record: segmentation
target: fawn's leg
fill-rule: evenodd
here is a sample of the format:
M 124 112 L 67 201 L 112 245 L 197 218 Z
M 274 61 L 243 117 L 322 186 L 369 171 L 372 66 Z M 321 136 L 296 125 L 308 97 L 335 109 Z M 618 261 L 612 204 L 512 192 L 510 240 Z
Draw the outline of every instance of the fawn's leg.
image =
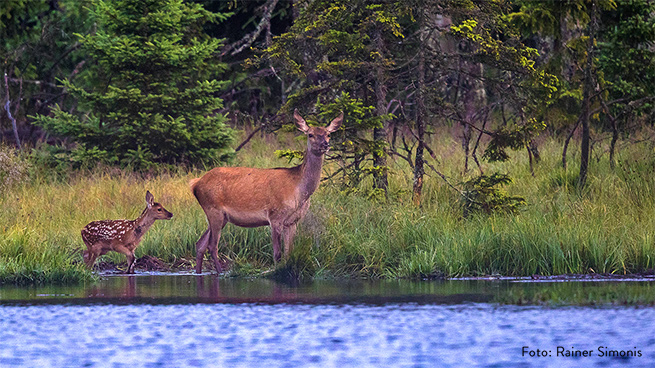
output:
M 88 249 L 83 251 L 83 259 L 86 265 L 89 269 L 93 269 L 93 263 L 94 263 L 97 256 L 93 250 L 92 244 L 90 244 L 87 240 L 85 236 L 85 232 L 83 230 L 82 235 L 82 237 L 83 241 L 87 248 Z
M 86 266 L 90 269 L 93 269 L 93 266 L 97 257 L 99 255 L 92 250 L 86 250 L 83 255 L 85 262 Z
M 130 274 L 134 274 L 135 260 L 135 256 L 133 251 L 132 251 L 127 254 L 126 253 L 128 265 L 127 271 L 126 273 Z
M 112 249 L 117 252 L 125 255 L 127 259 L 127 266 L 126 273 L 128 274 L 133 273 L 133 267 L 135 259 L 135 257 L 133 251 L 123 246 L 119 246 Z

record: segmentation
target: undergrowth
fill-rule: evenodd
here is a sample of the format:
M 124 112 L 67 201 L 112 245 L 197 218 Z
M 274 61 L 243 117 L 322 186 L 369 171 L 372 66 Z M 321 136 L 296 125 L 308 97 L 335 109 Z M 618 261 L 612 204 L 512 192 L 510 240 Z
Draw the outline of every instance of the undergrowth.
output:
M 425 278 L 491 275 L 517 276 L 580 273 L 637 273 L 653 270 L 655 214 L 655 180 L 652 175 L 655 159 L 653 151 L 634 144 L 620 152 L 618 166 L 613 172 L 603 157 L 592 164 L 587 188 L 580 194 L 575 187 L 577 168 L 571 163 L 567 171 L 560 167 L 561 144 L 552 138 L 541 145 L 541 161 L 531 175 L 525 153 L 516 153 L 508 163 L 485 164 L 483 171 L 508 173 L 513 180 L 503 187 L 504 193 L 524 199 L 526 204 L 513 211 L 463 213 L 461 196 L 438 176 L 426 176 L 422 207 L 416 207 L 411 201 L 411 169 L 401 161 L 391 161 L 389 199 L 372 199 L 365 193 L 342 193 L 337 182 L 325 181 L 313 196 L 310 212 L 300 225 L 293 255 L 274 270 L 269 228 L 248 229 L 227 225 L 221 239 L 221 255 L 229 263 L 232 276 L 313 277 Z M 172 221 L 158 221 L 148 232 L 136 252 L 138 257 L 149 255 L 171 264 L 181 259 L 195 263 L 195 243 L 206 227 L 205 217 L 188 188 L 188 180 L 202 175 L 201 171 L 142 174 L 110 170 L 75 172 L 53 181 L 47 171 L 34 169 L 25 177 L 0 192 L 0 282 L 21 284 L 42 283 L 72 283 L 93 280 L 93 274 L 82 265 L 80 229 L 92 220 L 136 218 L 145 207 L 144 196 L 147 189 L 174 215 Z M 265 167 L 285 166 L 286 161 L 272 156 L 276 148 L 301 148 L 301 142 L 271 140 L 253 139 L 246 151 L 240 152 L 235 165 Z M 461 173 L 463 158 L 454 141 L 445 141 L 434 145 L 440 171 L 457 187 L 474 175 Z M 115 263 L 124 262 L 124 256 L 110 253 L 100 259 Z M 325 168 L 325 177 L 337 168 L 328 164 Z M 574 151 L 568 162 L 576 160 Z

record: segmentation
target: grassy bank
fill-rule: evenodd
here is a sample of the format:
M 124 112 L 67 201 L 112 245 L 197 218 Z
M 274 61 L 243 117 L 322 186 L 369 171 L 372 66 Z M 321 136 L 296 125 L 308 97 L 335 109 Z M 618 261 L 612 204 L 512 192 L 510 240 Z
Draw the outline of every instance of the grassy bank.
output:
M 511 194 L 523 196 L 528 204 L 516 215 L 473 216 L 463 220 L 457 193 L 436 176 L 426 178 L 424 205 L 417 209 L 411 202 L 411 170 L 401 161 L 393 162 L 390 175 L 391 195 L 387 202 L 372 201 L 363 194 L 341 194 L 335 185 L 324 183 L 313 197 L 311 211 L 302 223 L 291 260 L 277 270 L 279 274 L 298 273 L 320 277 L 397 277 L 468 276 L 496 274 L 514 276 L 578 273 L 636 273 L 652 270 L 655 253 L 655 181 L 653 177 L 655 158 L 652 148 L 644 144 L 626 147 L 618 155 L 619 165 L 613 172 L 609 167 L 606 154 L 592 163 L 588 187 L 581 195 L 575 191 L 577 153 L 571 152 L 568 172 L 560 167 L 561 143 L 547 139 L 541 146 L 542 160 L 535 168 L 535 177 L 530 174 L 525 152 L 516 153 L 509 163 L 484 165 L 485 172 L 508 172 L 515 181 L 504 189 Z M 0 282 L 19 283 L 53 282 L 68 283 L 92 279 L 92 274 L 82 267 L 80 230 L 89 221 L 101 219 L 136 218 L 145 206 L 145 191 L 150 190 L 157 200 L 176 216 L 170 221 L 158 221 L 147 234 L 136 252 L 137 256 L 151 255 L 171 264 L 183 259 L 194 262 L 195 242 L 206 227 L 205 216 L 188 189 L 188 180 L 202 173 L 174 173 L 147 177 L 114 170 L 76 173 L 58 181 L 37 172 L 0 194 Z M 221 253 L 230 262 L 232 275 L 252 275 L 273 267 L 269 228 L 244 229 L 228 225 L 221 240 Z M 287 162 L 272 157 L 274 149 L 303 144 L 288 137 L 282 142 L 270 139 L 252 141 L 246 152 L 240 152 L 234 165 L 284 166 Z M 462 180 L 463 157 L 457 143 L 446 140 L 436 144 L 440 170 L 455 184 Z M 125 262 L 123 255 L 109 254 L 100 259 L 115 263 Z

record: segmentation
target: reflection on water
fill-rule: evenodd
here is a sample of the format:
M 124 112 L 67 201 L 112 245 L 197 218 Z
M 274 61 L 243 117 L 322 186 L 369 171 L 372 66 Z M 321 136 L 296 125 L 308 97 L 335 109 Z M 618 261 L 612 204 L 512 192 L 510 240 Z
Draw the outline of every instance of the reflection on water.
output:
M 136 303 L 163 304 L 203 303 L 328 304 L 368 304 L 383 305 L 393 303 L 442 304 L 458 304 L 470 302 L 498 302 L 504 304 L 553 304 L 558 305 L 581 304 L 616 304 L 652 304 L 655 300 L 655 281 L 633 282 L 583 282 L 527 283 L 522 280 L 462 280 L 428 281 L 392 280 L 325 280 L 305 282 L 280 282 L 262 278 L 244 279 L 220 279 L 213 275 L 171 274 L 142 274 L 137 276 L 107 276 L 97 283 L 75 286 L 58 286 L 24 287 L 0 286 L 0 304 L 55 304 L 59 303 L 76 304 L 105 303 L 132 304 Z
M 450 304 L 466 302 L 480 302 L 491 301 L 493 295 L 484 288 L 476 287 L 476 282 L 427 282 L 344 280 L 336 281 L 319 281 L 303 283 L 295 282 L 280 282 L 262 278 L 250 279 L 220 279 L 211 275 L 196 276 L 192 275 L 165 276 L 161 275 L 142 275 L 138 276 L 107 276 L 98 283 L 71 287 L 49 286 L 27 288 L 6 286 L 0 287 L 0 304 L 14 304 L 27 303 L 31 304 L 48 303 L 86 304 L 91 303 L 139 303 L 162 304 L 191 303 L 256 303 L 277 304 L 281 303 L 298 304 L 332 304 L 355 303 L 378 304 L 412 302 L 419 303 Z
M 495 302 L 522 302 L 547 298 L 564 302 L 592 296 L 602 300 L 644 300 L 653 293 L 653 283 L 569 283 L 529 284 L 506 281 L 440 281 L 436 282 L 386 281 L 318 281 L 301 284 L 291 284 L 262 279 L 220 279 L 213 276 L 174 275 L 108 276 L 99 283 L 74 287 L 50 287 L 30 288 L 0 287 L 0 367 L 388 367 L 600 367 L 609 366 L 646 367 L 655 365 L 654 309 L 639 307 L 551 307 L 504 305 Z M 570 357 L 560 351 L 592 351 L 587 356 Z M 547 356 L 536 357 L 537 348 Z M 609 351 L 614 352 L 611 356 L 598 354 Z

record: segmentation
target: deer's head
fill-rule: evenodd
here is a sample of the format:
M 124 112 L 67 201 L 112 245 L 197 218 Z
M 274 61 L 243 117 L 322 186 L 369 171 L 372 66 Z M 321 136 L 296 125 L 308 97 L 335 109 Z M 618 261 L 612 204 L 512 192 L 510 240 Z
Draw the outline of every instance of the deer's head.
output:
M 294 116 L 296 127 L 306 135 L 308 139 L 308 152 L 318 156 L 323 155 L 329 150 L 329 146 L 330 134 L 339 129 L 342 123 L 344 115 L 343 112 L 326 127 L 309 127 L 306 122 L 300 115 L 296 109 L 294 112 Z
M 156 220 L 159 219 L 169 219 L 173 217 L 173 214 L 165 209 L 160 203 L 154 202 L 154 198 L 152 194 L 147 190 L 146 197 L 146 201 L 147 205 L 146 210 L 147 214 Z

